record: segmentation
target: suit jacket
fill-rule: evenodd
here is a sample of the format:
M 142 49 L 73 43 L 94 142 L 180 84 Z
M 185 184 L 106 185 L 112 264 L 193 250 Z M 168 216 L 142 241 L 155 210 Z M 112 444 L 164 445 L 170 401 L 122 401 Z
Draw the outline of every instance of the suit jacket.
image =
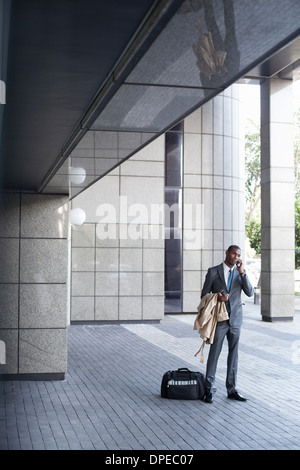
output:
M 254 290 L 247 276 L 241 277 L 235 266 L 233 273 L 233 276 L 229 293 L 230 314 L 229 321 L 230 325 L 235 326 L 240 326 L 242 323 L 242 304 L 241 294 L 242 289 L 246 295 L 250 297 L 254 294 Z M 201 298 L 205 296 L 208 293 L 216 293 L 222 290 L 227 290 L 224 276 L 223 263 L 219 265 L 208 269 L 201 294 Z

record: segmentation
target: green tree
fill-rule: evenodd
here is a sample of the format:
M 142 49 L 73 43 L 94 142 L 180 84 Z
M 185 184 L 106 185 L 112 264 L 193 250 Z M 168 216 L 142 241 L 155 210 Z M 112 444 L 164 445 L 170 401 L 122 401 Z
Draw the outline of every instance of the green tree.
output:
M 261 182 L 260 175 L 260 126 L 249 119 L 246 124 L 245 145 L 245 170 L 246 180 L 245 184 L 246 202 L 245 227 L 251 248 L 253 248 L 257 254 L 261 254 L 261 221 L 260 210 L 261 190 L 260 186 Z M 295 122 L 296 128 L 294 148 L 295 172 L 295 268 L 300 270 L 300 107 L 295 115 Z
M 255 220 L 251 221 L 245 225 L 246 230 L 246 234 L 247 234 L 251 248 L 255 250 L 256 254 L 261 254 L 261 223 Z
M 300 269 L 300 107 L 295 116 L 295 122 L 296 126 L 294 154 L 295 166 L 295 269 Z
M 296 198 L 295 207 L 295 269 L 300 269 L 300 204 L 299 199 L 297 200 Z
M 245 143 L 245 198 L 246 202 L 245 221 L 245 226 L 246 232 L 251 248 L 253 248 L 257 254 L 261 254 L 261 219 L 260 212 L 261 190 L 260 148 L 260 127 L 253 120 L 249 119 L 246 124 Z
M 246 199 L 246 223 L 249 224 L 254 219 L 260 222 L 260 211 L 261 189 L 261 180 L 260 157 L 260 126 L 250 119 L 246 123 L 245 146 L 245 169 L 246 179 L 245 183 Z

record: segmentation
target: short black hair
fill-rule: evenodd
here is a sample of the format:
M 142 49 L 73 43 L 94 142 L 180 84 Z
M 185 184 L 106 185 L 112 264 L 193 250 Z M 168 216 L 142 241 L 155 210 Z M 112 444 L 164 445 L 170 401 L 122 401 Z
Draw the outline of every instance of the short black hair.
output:
M 230 245 L 227 250 L 229 252 L 233 250 L 231 249 L 235 249 L 233 248 L 240 250 L 241 252 L 241 248 L 237 245 Z

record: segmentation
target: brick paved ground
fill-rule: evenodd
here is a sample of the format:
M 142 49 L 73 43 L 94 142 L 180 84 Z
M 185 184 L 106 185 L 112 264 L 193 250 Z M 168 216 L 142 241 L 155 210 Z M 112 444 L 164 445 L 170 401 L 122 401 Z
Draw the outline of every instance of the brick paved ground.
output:
M 168 316 L 159 324 L 131 324 L 92 326 L 84 325 L 70 326 L 69 331 L 69 365 L 65 381 L 12 381 L 0 382 L 1 395 L 0 410 L 0 448 L 13 450 L 26 449 L 66 449 L 145 450 L 256 449 L 266 450 L 277 449 L 287 450 L 300 448 L 300 317 L 299 302 L 293 323 L 265 323 L 261 321 L 258 307 L 252 301 L 245 304 L 245 317 L 240 346 L 239 373 L 239 391 L 249 399 L 246 403 L 235 402 L 227 399 L 224 385 L 226 369 L 226 347 L 223 348 L 217 372 L 217 393 L 213 404 L 207 404 L 201 401 L 178 401 L 162 399 L 160 393 L 161 377 L 166 370 L 186 367 L 204 372 L 205 368 L 194 355 L 200 344 L 198 334 L 192 328 L 195 315 Z M 207 345 L 204 351 L 206 363 L 208 351 Z

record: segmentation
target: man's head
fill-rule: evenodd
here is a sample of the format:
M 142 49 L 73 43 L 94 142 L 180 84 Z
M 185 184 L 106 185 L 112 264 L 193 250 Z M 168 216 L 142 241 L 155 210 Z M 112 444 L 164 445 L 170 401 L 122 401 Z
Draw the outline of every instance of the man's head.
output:
M 226 265 L 230 267 L 233 267 L 241 257 L 241 249 L 239 246 L 235 245 L 230 245 L 226 251 L 225 254 L 226 254 L 225 261 Z

